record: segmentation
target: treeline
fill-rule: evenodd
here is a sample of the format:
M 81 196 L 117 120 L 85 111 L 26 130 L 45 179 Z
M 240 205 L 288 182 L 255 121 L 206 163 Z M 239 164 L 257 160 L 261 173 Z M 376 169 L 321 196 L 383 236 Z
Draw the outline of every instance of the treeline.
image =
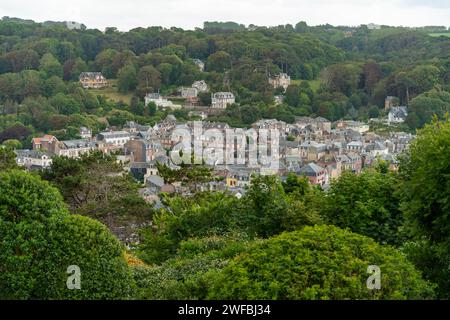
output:
M 384 100 L 386 96 L 397 96 L 400 104 L 409 106 L 408 126 L 412 129 L 424 126 L 435 114 L 441 117 L 450 109 L 448 102 L 450 74 L 450 39 L 430 37 L 421 30 L 383 26 L 380 30 L 371 30 L 364 26 L 355 28 L 326 25 L 312 27 L 303 22 L 275 27 L 243 26 L 233 23 L 208 22 L 203 29 L 188 31 L 177 28 L 148 27 L 122 32 L 110 27 L 103 32 L 91 29 L 81 30 L 70 30 L 60 24 L 42 24 L 4 17 L 0 22 L 0 135 L 18 125 L 26 127 L 34 134 L 50 131 L 59 138 L 75 138 L 74 127 L 80 124 L 98 129 L 107 126 L 122 126 L 128 119 L 151 125 L 166 115 L 167 111 L 156 110 L 155 106 L 144 106 L 143 98 L 146 93 L 159 91 L 164 95 L 175 95 L 179 86 L 190 86 L 195 80 L 206 80 L 212 91 L 233 91 L 237 103 L 215 119 L 237 126 L 246 126 L 263 117 L 293 122 L 296 116 L 322 116 L 331 120 L 346 119 L 364 120 L 384 115 Z M 128 98 L 129 102 L 109 101 L 101 91 L 90 92 L 81 88 L 78 79 L 80 73 L 86 71 L 100 71 L 110 80 L 111 89 Z M 287 91 L 269 86 L 268 77 L 287 71 L 293 81 Z M 209 94 L 200 94 L 200 101 L 207 106 L 210 102 Z M 275 106 L 274 95 L 284 95 L 284 103 Z M 187 112 L 178 109 L 175 116 L 187 120 Z M 202 72 L 193 60 L 200 59 L 206 63 Z M 19 138 L 5 134 L 23 143 Z

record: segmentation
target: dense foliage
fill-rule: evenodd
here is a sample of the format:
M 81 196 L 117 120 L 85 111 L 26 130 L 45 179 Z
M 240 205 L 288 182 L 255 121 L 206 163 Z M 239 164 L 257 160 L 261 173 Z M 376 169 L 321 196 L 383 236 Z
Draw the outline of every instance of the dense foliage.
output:
M 315 191 L 308 186 L 303 194 L 296 192 L 289 194 L 285 194 L 283 187 L 278 178 L 274 177 L 254 177 L 251 186 L 241 199 L 227 192 L 205 192 L 197 193 L 190 197 L 182 196 L 165 196 L 163 200 L 165 207 L 156 212 L 153 218 L 154 225 L 144 231 L 144 240 L 140 247 L 140 256 L 145 262 L 158 264 L 174 256 L 182 241 L 195 237 L 203 237 L 215 235 L 222 236 L 234 231 L 246 234 L 250 237 L 268 237 L 286 230 L 294 230 L 302 226 L 315 224 L 323 222 L 315 207 L 318 197 Z
M 448 118 L 441 122 L 435 121 L 419 131 L 418 137 L 412 144 L 402 161 L 401 171 L 403 196 L 403 209 L 407 222 L 407 227 L 415 241 L 407 244 L 406 249 L 412 259 L 424 272 L 427 277 L 438 284 L 442 297 L 449 298 L 450 278 L 450 159 L 450 121 Z
M 207 297 L 213 299 L 416 299 L 431 298 L 433 293 L 432 286 L 420 278 L 420 274 L 402 254 L 394 249 L 376 244 L 372 239 L 331 226 L 318 226 L 314 227 L 306 227 L 302 230 L 280 235 L 253 246 L 232 260 L 216 275 Z M 376 291 L 368 290 L 366 286 L 368 265 L 378 265 L 381 270 L 381 289 Z
M 61 196 L 56 189 L 38 178 L 22 171 L 15 170 L 0 173 L 0 270 L 0 299 L 107 299 L 128 298 L 133 292 L 133 281 L 124 257 L 122 244 L 110 234 L 106 227 L 91 219 L 75 215 L 69 215 Z M 68 277 L 67 270 L 70 265 L 78 265 L 81 270 L 81 290 L 69 290 L 65 284 Z
M 395 174 L 389 173 L 384 174 L 379 172 L 366 170 L 358 176 L 347 171 L 337 180 L 332 182 L 331 187 L 325 198 L 326 201 L 323 207 L 323 213 L 327 218 L 328 222 L 334 225 L 344 228 L 348 228 L 354 232 L 373 238 L 380 243 L 399 244 L 402 240 L 399 234 L 399 229 L 403 224 L 403 216 L 400 210 L 400 198 L 398 190 L 398 185 Z

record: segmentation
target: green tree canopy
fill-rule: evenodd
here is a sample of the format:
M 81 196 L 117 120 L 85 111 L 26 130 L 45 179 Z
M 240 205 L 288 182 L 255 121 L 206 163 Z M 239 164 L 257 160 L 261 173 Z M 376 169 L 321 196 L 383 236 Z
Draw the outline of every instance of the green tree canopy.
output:
M 103 225 L 91 219 L 69 214 L 59 192 L 47 182 L 41 180 L 37 177 L 22 171 L 12 170 L 12 171 L 0 173 L 0 246 L 0 264 L 2 271 L 0 275 L 0 299 L 66 299 L 70 298 L 89 299 L 128 298 L 132 293 L 132 280 L 123 255 L 123 247 L 108 231 Z M 72 291 L 66 288 L 67 268 L 71 265 L 78 265 L 82 271 L 81 290 Z
M 414 257 L 414 261 L 422 268 L 426 277 L 438 284 L 440 293 L 443 298 L 449 298 L 450 276 L 450 186 L 450 122 L 448 118 L 441 122 L 436 120 L 419 131 L 417 137 L 411 145 L 406 154 L 402 159 L 400 167 L 403 195 L 402 208 L 405 215 L 408 228 L 411 232 L 412 238 L 418 242 L 416 244 L 408 247 L 415 250 L 409 253 Z
M 315 226 L 277 236 L 250 247 L 246 251 L 230 261 L 222 271 L 217 273 L 212 272 L 213 283 L 208 291 L 208 298 L 213 299 L 421 299 L 433 297 L 433 287 L 421 278 L 420 274 L 408 260 L 399 252 L 391 247 L 379 245 L 371 239 L 333 226 Z M 381 289 L 374 291 L 368 289 L 366 283 L 368 276 L 367 270 L 369 265 L 377 265 L 381 270 Z

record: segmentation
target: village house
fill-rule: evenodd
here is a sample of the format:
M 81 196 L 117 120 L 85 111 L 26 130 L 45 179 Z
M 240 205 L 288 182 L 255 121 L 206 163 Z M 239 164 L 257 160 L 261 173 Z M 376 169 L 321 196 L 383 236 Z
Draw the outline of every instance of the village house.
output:
M 173 102 L 169 100 L 164 98 L 158 93 L 149 93 L 144 97 L 145 105 L 146 107 L 151 102 L 152 102 L 159 108 L 179 109 L 183 106 L 175 104 Z
M 341 120 L 336 122 L 336 128 L 339 129 L 349 129 L 357 132 L 361 134 L 366 132 L 369 131 L 369 125 L 362 122 L 350 120 Z
M 82 139 L 88 139 L 88 140 L 92 138 L 92 130 L 85 127 L 80 127 L 80 129 L 79 134 Z
M 403 106 L 399 106 L 397 107 L 393 107 L 389 110 L 388 117 L 388 124 L 397 124 L 405 122 L 406 119 L 408 115 L 407 108 L 408 107 Z
M 127 154 L 131 155 L 131 161 L 134 162 L 146 162 L 152 159 L 152 152 L 151 145 L 150 143 L 144 140 L 140 139 L 133 139 L 135 140 L 130 140 L 125 143 L 124 146 L 124 153 Z
M 276 76 L 273 78 L 269 78 L 269 82 L 275 89 L 281 87 L 286 91 L 287 87 L 290 85 L 291 81 L 291 80 L 290 76 L 285 73 L 280 73 L 280 74 Z
M 389 153 L 389 149 L 388 148 L 383 142 L 379 141 L 376 141 L 372 143 L 366 145 L 364 149 L 367 154 L 373 157 L 381 156 L 382 155 L 386 155 Z
M 362 168 L 362 161 L 361 157 L 357 154 L 352 152 L 349 152 L 349 153 L 337 156 L 337 161 L 341 161 L 342 171 L 348 171 L 356 173 L 360 173 Z
M 200 81 L 196 81 L 192 84 L 192 88 L 194 88 L 198 90 L 198 92 L 208 92 L 209 90 L 208 86 L 204 80 L 198 80 Z
M 234 104 L 235 102 L 235 97 L 233 93 L 229 92 L 218 92 L 213 94 L 212 93 L 211 102 L 211 107 L 213 108 L 222 109 L 226 109 L 228 105 Z
M 322 157 L 326 155 L 327 151 L 327 145 L 325 144 L 319 143 L 315 141 L 310 141 L 306 142 L 303 142 L 300 146 L 300 156 L 306 161 L 317 161 L 321 159 Z
M 57 147 L 58 140 L 55 136 L 46 134 L 47 135 L 45 135 L 41 137 L 36 137 L 32 139 L 32 149 L 35 150 L 47 151 L 54 152 Z
M 91 152 L 98 149 L 98 145 L 95 141 L 91 141 L 84 139 L 77 139 L 79 140 L 74 140 L 60 141 L 58 144 L 58 149 L 56 153 L 57 155 L 72 158 L 79 158 L 82 154 Z
M 131 139 L 131 135 L 129 132 L 123 131 L 107 131 L 105 132 L 100 132 L 97 136 L 97 140 L 102 142 L 106 144 L 112 145 L 120 147 L 123 147 L 125 143 L 129 141 Z
M 182 98 L 196 98 L 198 94 L 198 90 L 196 88 L 190 87 L 181 87 L 179 90 L 180 93 Z
M 204 62 L 199 59 L 193 59 L 194 63 L 199 69 L 202 73 L 204 70 L 205 66 Z
M 129 132 L 131 133 L 146 132 L 151 130 L 151 126 L 145 125 L 141 125 L 133 121 L 127 121 L 123 127 L 124 130 Z
M 364 144 L 360 141 L 352 141 L 346 145 L 346 149 L 349 151 L 357 152 L 361 152 L 363 149 L 364 148 Z
M 275 105 L 279 105 L 283 104 L 284 100 L 285 100 L 284 96 L 280 95 L 275 95 L 274 98 Z
M 15 150 L 16 156 L 16 163 L 20 166 L 27 168 L 28 170 L 39 169 L 45 169 L 50 167 L 52 163 L 51 155 L 47 152 L 44 152 L 40 150 Z
M 298 175 L 307 177 L 310 183 L 314 185 L 324 186 L 327 182 L 328 184 L 328 177 L 327 170 L 318 165 L 314 163 L 309 163 L 301 168 L 297 173 Z
M 103 76 L 101 72 L 82 72 L 79 77 L 79 80 L 84 88 L 91 88 L 95 89 L 102 88 L 108 85 L 106 78 Z

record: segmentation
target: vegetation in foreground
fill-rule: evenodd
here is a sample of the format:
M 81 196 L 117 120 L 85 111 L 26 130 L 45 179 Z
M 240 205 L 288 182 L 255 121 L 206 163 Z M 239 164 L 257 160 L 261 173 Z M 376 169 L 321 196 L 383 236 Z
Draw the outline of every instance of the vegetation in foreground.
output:
M 275 177 L 256 177 L 241 200 L 227 193 L 196 193 L 191 197 L 165 196 L 165 207 L 153 214 L 153 226 L 144 228 L 144 242 L 130 255 L 106 227 L 91 218 L 70 213 L 60 193 L 62 185 L 53 186 L 38 176 L 18 170 L 8 148 L 1 148 L 0 199 L 0 265 L 3 271 L 0 275 L 0 298 L 7 299 L 241 299 L 416 299 L 448 298 L 450 249 L 448 220 L 450 192 L 449 186 L 450 120 L 436 121 L 421 130 L 401 162 L 399 173 L 388 172 L 382 163 L 376 169 L 368 169 L 360 176 L 348 173 L 333 183 L 329 194 L 313 188 L 302 178 L 291 176 L 283 184 Z M 365 286 L 367 265 L 379 265 L 383 278 L 380 291 L 370 291 Z M 83 271 L 82 289 L 73 291 L 66 289 L 67 266 L 77 264 Z

